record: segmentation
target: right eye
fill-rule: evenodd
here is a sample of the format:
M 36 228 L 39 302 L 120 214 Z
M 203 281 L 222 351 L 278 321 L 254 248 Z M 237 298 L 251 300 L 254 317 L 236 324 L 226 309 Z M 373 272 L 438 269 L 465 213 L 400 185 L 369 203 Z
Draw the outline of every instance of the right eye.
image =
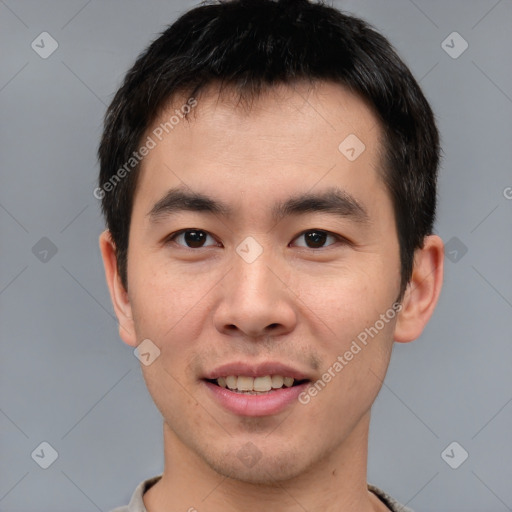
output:
M 188 229 L 183 229 L 172 234 L 166 239 L 166 243 L 171 242 L 177 243 L 178 245 L 183 246 L 181 243 L 175 242 L 183 236 L 183 240 L 186 245 L 185 248 L 190 249 L 203 248 L 203 245 L 207 237 L 210 236 L 213 240 L 213 237 L 207 232 L 203 230 L 194 228 L 186 228 Z

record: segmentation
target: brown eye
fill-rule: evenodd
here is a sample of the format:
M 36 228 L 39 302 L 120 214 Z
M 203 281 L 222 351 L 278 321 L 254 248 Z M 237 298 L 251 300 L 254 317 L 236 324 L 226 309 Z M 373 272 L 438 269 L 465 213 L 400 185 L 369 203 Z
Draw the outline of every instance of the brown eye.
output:
M 166 241 L 172 241 L 178 243 L 179 246 L 184 244 L 176 242 L 182 236 L 185 246 L 185 247 L 193 249 L 198 248 L 202 248 L 208 236 L 209 236 L 213 239 L 206 231 L 198 229 L 191 228 L 180 231 L 170 236 Z
M 301 246 L 314 249 L 322 248 L 329 237 L 335 240 L 342 240 L 341 237 L 335 235 L 325 231 L 321 230 L 309 230 L 300 234 L 295 240 L 304 237 L 306 245 Z

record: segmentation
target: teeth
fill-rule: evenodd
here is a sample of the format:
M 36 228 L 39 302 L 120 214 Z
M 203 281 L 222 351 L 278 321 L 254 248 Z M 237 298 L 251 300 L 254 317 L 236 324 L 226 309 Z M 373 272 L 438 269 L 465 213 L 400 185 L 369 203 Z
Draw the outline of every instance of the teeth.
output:
M 255 378 L 243 376 L 239 376 L 237 380 L 237 389 L 240 391 L 253 391 L 254 379 Z
M 291 387 L 293 385 L 294 379 L 290 377 L 284 377 L 284 385 L 287 387 Z
M 227 376 L 225 380 L 228 388 L 231 389 L 237 389 L 237 377 L 235 376 Z M 218 379 L 217 382 L 219 383 Z
M 282 387 L 284 382 L 284 378 L 282 376 L 276 375 L 274 377 L 273 375 L 271 380 L 272 384 L 272 388 L 277 389 L 281 388 Z
M 272 380 L 270 376 L 267 376 L 263 377 L 258 377 L 254 379 L 253 388 L 254 391 L 265 392 L 270 391 L 272 388 Z
M 228 388 L 231 390 L 242 392 L 268 392 L 274 389 L 279 389 L 283 387 L 291 387 L 294 382 L 294 378 L 290 377 L 284 377 L 280 375 L 266 376 L 253 378 L 248 376 L 233 376 L 219 377 L 217 380 L 218 385 L 224 388 Z

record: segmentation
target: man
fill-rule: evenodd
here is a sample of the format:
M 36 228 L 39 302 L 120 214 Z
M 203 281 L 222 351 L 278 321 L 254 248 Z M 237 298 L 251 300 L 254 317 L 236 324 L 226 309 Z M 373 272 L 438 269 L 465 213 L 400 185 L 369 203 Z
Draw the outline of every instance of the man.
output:
M 116 511 L 256 511 L 263 507 L 275 511 L 410 511 L 367 480 L 367 451 L 371 407 L 385 378 L 394 342 L 409 342 L 419 337 L 435 308 L 443 278 L 443 242 L 432 233 L 435 214 L 439 140 L 433 114 L 417 83 L 387 41 L 362 21 L 327 6 L 302 0 L 236 0 L 194 8 L 179 19 L 140 55 L 108 109 L 99 153 L 101 168 L 96 196 L 101 198 L 108 229 L 99 238 L 107 279 L 123 342 L 137 349 L 148 390 L 163 416 L 165 456 L 164 473 L 139 484 L 128 506 Z

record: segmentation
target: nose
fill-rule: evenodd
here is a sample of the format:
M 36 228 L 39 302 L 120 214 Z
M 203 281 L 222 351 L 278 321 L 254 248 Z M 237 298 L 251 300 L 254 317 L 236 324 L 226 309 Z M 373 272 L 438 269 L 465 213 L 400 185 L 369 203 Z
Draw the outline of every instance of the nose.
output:
M 265 249 L 253 262 L 248 262 L 235 253 L 232 259 L 232 269 L 220 286 L 221 299 L 214 314 L 214 325 L 219 332 L 226 335 L 258 339 L 268 336 L 279 336 L 292 331 L 297 323 L 297 312 L 294 301 L 295 295 L 287 282 L 286 269 L 270 256 L 270 250 Z

